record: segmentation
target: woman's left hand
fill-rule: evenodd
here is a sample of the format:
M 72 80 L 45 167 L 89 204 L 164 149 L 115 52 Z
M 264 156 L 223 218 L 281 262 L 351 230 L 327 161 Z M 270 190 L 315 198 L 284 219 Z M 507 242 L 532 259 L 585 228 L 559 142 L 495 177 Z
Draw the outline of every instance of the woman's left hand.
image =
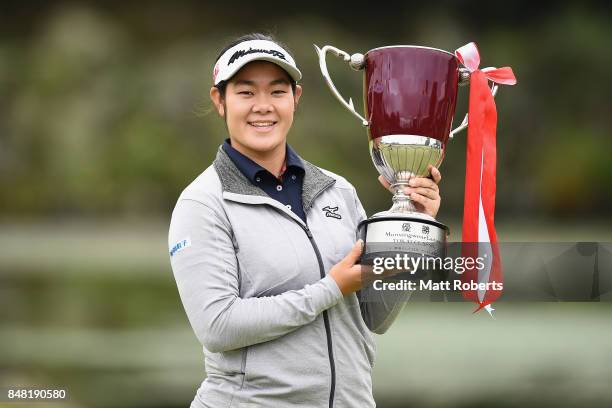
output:
M 410 179 L 409 186 L 404 187 L 405 194 L 410 196 L 413 201 L 418 212 L 421 212 L 429 215 L 435 218 L 440 207 L 441 199 L 438 184 L 441 179 L 441 172 L 435 167 L 431 165 L 428 167 L 432 178 L 424 177 L 418 177 Z M 384 187 L 393 193 L 395 193 L 385 178 L 381 175 L 378 179 Z

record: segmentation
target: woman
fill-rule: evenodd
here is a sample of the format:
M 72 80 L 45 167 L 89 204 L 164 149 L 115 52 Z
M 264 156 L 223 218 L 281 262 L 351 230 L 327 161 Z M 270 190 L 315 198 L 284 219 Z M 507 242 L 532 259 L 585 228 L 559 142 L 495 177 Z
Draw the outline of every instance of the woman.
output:
M 383 333 L 388 328 L 403 304 L 360 303 L 357 291 L 361 288 L 361 267 L 355 264 L 361 253 L 362 241 L 355 242 L 356 225 L 366 216 L 353 186 L 343 178 L 301 159 L 285 142 L 303 89 L 298 84 L 301 74 L 287 49 L 267 35 L 251 34 L 236 40 L 222 51 L 214 68 L 210 96 L 218 113 L 226 123 L 229 137 L 219 149 L 215 161 L 183 191 L 173 212 L 169 235 L 171 263 L 181 298 L 192 327 L 203 346 L 207 376 L 192 403 L 191 407 L 375 407 L 370 380 L 375 346 L 370 332 Z M 407 189 L 423 211 L 435 217 L 440 203 L 437 184 L 441 174 L 432 167 L 433 179 L 415 179 L 412 188 Z

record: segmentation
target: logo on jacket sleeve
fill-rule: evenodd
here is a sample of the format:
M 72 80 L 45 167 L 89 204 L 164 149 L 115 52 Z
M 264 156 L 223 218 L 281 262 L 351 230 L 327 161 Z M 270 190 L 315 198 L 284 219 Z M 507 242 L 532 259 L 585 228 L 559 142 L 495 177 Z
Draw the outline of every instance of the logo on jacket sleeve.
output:
M 339 219 L 343 219 L 341 215 L 337 213 L 338 209 L 338 206 L 333 207 L 327 206 L 321 209 L 325 212 L 325 216 L 327 217 Z
M 191 241 L 190 237 L 185 237 L 187 238 L 182 239 L 176 243 L 171 247 L 169 251 L 170 257 L 172 257 L 179 252 L 186 248 L 191 246 Z

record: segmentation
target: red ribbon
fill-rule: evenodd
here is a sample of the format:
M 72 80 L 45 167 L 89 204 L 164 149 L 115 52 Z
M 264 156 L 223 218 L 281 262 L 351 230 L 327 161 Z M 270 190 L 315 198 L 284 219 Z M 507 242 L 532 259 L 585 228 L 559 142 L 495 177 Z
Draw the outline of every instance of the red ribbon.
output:
M 485 274 L 488 270 L 488 278 L 480 277 L 478 269 L 469 269 L 460 277 L 463 283 L 502 282 L 503 278 L 494 220 L 496 185 L 496 136 L 497 114 L 494 99 L 487 81 L 507 85 L 514 85 L 517 81 L 510 67 L 479 69 L 480 57 L 476 44 L 472 42 L 456 50 L 455 54 L 459 60 L 470 72 L 470 88 L 468 118 L 468 129 L 464 210 L 462 237 L 462 257 L 484 257 L 486 267 L 480 274 Z M 487 306 L 501 295 L 501 289 L 490 288 L 483 292 L 469 289 L 463 291 L 463 297 L 479 304 L 475 312 Z

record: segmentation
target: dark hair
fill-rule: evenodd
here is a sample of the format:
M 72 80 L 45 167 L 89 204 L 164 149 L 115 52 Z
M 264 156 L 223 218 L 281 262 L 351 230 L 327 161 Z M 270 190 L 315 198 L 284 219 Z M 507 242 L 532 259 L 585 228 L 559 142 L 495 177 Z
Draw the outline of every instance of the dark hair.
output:
M 227 44 L 219 53 L 214 63 L 218 62 L 218 61 L 225 52 L 236 45 L 246 41 L 257 40 L 265 40 L 273 42 L 280 46 L 290 54 L 293 59 L 293 55 L 286 45 L 279 41 L 274 38 L 271 34 L 257 33 L 250 33 L 236 38 Z M 222 98 L 225 98 L 225 93 L 228 81 L 226 80 L 220 82 L 215 86 L 219 91 Z M 289 75 L 288 75 L 292 90 L 295 95 L 296 81 Z

